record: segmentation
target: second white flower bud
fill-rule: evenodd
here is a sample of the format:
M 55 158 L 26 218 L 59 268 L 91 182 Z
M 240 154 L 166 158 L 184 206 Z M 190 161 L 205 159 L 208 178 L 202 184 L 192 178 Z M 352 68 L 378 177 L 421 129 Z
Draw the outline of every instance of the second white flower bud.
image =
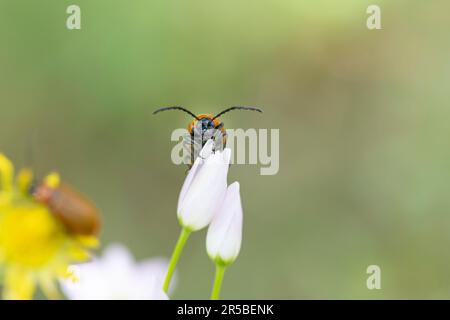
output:
M 224 200 L 218 212 L 214 217 L 210 225 L 208 230 L 206 243 L 208 255 L 216 264 L 227 265 L 232 263 L 237 257 L 240 251 L 242 238 L 243 212 L 240 195 L 240 187 L 238 182 L 234 182 L 227 189 Z

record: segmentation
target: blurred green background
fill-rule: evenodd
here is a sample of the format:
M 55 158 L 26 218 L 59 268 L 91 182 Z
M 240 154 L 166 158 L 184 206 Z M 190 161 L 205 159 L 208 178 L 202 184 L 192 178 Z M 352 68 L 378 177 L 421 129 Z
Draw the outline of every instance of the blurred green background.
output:
M 225 276 L 222 298 L 309 299 L 450 298 L 450 221 L 449 210 L 450 150 L 448 143 L 450 133 L 448 97 L 450 81 L 449 1 L 387 1 L 345 0 L 156 1 L 55 0 L 25 1 L 0 0 L 0 149 L 19 166 L 27 164 L 26 150 L 33 149 L 32 165 L 41 176 L 52 169 L 61 173 L 64 179 L 93 198 L 105 216 L 101 243 L 123 242 L 140 258 L 170 255 L 179 232 L 176 216 L 177 197 L 185 175 L 185 167 L 172 165 L 170 158 L 172 129 L 186 126 L 189 119 L 182 113 L 150 115 L 157 106 L 182 104 L 197 113 L 216 112 L 230 105 L 257 105 L 265 109 L 265 114 L 229 113 L 222 119 L 228 128 L 280 128 L 280 172 L 274 176 L 260 176 L 258 166 L 235 165 L 231 167 L 229 181 L 240 180 L 244 207 L 244 234 L 241 255 Z M 192 235 L 179 263 L 179 285 L 173 298 L 209 298 L 214 269 L 205 252 L 205 230 Z M 368 31 L 366 24 L 368 4 L 381 5 L 383 30 Z M 66 30 L 67 6 L 75 3 L 82 8 L 82 30 Z M 366 289 L 366 268 L 373 263 L 382 269 L 382 290 Z

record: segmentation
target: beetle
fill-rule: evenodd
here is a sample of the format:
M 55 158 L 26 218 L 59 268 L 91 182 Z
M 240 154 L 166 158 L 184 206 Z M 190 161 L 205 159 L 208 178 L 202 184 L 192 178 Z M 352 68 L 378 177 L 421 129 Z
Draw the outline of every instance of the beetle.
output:
M 235 110 L 248 110 L 262 113 L 263 112 L 260 108 L 247 106 L 234 106 L 226 109 L 220 112 L 216 115 L 208 114 L 202 114 L 196 115 L 187 109 L 181 106 L 171 106 L 167 107 L 162 107 L 153 112 L 153 115 L 163 111 L 172 110 L 177 110 L 185 112 L 194 118 L 187 126 L 188 134 L 184 140 L 185 146 L 191 156 L 188 163 L 189 170 L 191 168 L 195 160 L 203 147 L 209 139 L 214 140 L 213 151 L 222 150 L 226 147 L 227 135 L 224 125 L 225 124 L 217 119 L 227 112 Z
M 99 211 L 91 201 L 70 186 L 62 183 L 55 187 L 50 186 L 44 183 L 40 183 L 40 184 L 31 188 L 30 192 L 33 198 L 38 202 L 47 206 L 50 210 L 64 226 L 69 233 L 79 235 L 93 235 L 97 234 L 100 228 L 100 220 Z

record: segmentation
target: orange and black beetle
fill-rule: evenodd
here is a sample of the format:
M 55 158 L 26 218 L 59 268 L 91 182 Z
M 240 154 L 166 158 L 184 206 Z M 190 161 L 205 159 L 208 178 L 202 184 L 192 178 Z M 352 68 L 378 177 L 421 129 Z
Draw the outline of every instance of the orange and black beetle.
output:
M 172 106 L 170 107 L 163 107 L 156 110 L 153 114 L 163 111 L 170 110 L 179 110 L 187 113 L 194 118 L 188 125 L 188 134 L 185 138 L 185 145 L 190 155 L 190 161 L 188 164 L 189 168 L 191 167 L 203 147 L 209 139 L 213 139 L 214 143 L 213 151 L 222 150 L 226 147 L 227 135 L 224 125 L 218 118 L 229 111 L 238 110 L 249 110 L 263 113 L 261 109 L 255 107 L 241 106 L 233 106 L 222 111 L 215 116 L 211 114 L 204 114 L 196 115 L 182 106 Z
M 36 201 L 47 206 L 50 210 L 64 226 L 68 232 L 78 235 L 93 235 L 97 234 L 100 228 L 100 218 L 98 210 L 92 202 L 69 186 L 65 184 L 61 184 L 54 188 L 49 186 L 42 182 L 41 184 L 34 186 L 30 189 L 30 193 Z

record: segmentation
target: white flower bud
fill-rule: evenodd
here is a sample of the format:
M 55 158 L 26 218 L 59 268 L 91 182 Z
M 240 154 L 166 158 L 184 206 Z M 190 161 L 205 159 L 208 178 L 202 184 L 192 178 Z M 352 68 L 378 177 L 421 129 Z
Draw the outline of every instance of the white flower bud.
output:
M 222 152 L 218 151 L 211 154 L 213 145 L 213 141 L 209 140 L 203 148 L 199 156 L 194 163 L 185 181 L 179 196 L 177 213 L 181 225 L 191 231 L 197 231 L 207 226 L 218 211 L 226 193 L 227 177 L 231 154 L 231 150 L 227 148 Z
M 213 219 L 208 230 L 206 243 L 208 255 L 216 263 L 227 265 L 232 263 L 237 257 L 240 250 L 242 238 L 242 233 L 243 213 L 238 182 L 233 182 L 228 188 L 220 209 L 217 214 Z

